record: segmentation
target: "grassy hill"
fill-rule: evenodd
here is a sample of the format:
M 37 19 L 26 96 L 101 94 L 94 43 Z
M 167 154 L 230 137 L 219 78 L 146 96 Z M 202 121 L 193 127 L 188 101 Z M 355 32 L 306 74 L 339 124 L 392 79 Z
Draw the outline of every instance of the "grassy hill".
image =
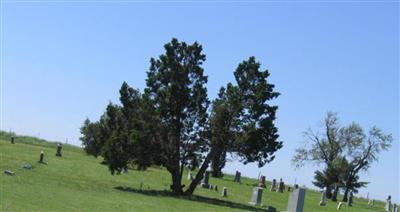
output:
M 227 175 L 222 179 L 210 178 L 210 183 L 219 186 L 219 192 L 215 191 L 197 188 L 193 197 L 176 197 L 171 195 L 168 190 L 170 182 L 170 174 L 163 168 L 152 168 L 143 172 L 132 170 L 125 174 L 112 176 L 106 166 L 100 164 L 101 160 L 87 155 L 79 148 L 68 145 L 64 145 L 62 158 L 55 157 L 56 148 L 55 144 L 31 137 L 18 137 L 15 144 L 10 144 L 7 134 L 3 133 L 0 136 L 0 211 L 7 211 L 236 211 L 251 210 L 256 211 L 262 208 L 249 205 L 252 189 L 258 181 L 254 179 L 242 178 L 242 184 L 233 183 L 233 176 Z M 265 188 L 263 195 L 263 204 L 275 207 L 280 211 L 286 210 L 289 192 L 280 193 L 272 192 Z M 320 194 L 307 189 L 304 212 L 321 211 L 336 211 L 336 203 L 329 201 L 327 206 L 323 207 L 318 206 Z M 366 200 L 355 198 L 353 207 L 343 207 L 341 211 L 355 212 L 368 211 L 383 211 L 384 206 L 382 202 L 375 201 L 375 207 L 368 207 Z M 45 160 L 49 163 L 46 165 L 37 163 L 41 150 L 45 151 Z M 228 197 L 224 198 L 220 196 L 222 187 L 228 187 Z M 22 169 L 22 163 L 29 163 L 35 167 L 30 170 Z M 3 174 L 4 170 L 10 170 L 15 172 L 15 176 L 7 176 Z M 190 182 L 186 180 L 187 172 L 184 178 L 186 186 Z M 142 190 L 139 189 L 142 182 Z

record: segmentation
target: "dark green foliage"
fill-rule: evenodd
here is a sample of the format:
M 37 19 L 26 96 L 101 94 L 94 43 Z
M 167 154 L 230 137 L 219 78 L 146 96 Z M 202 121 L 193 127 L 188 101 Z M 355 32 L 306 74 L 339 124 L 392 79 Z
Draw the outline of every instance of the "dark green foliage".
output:
M 273 160 L 275 156 L 273 155 L 278 149 L 282 148 L 282 142 L 278 140 L 278 130 L 274 124 L 276 117 L 277 106 L 271 106 L 268 102 L 279 96 L 279 93 L 273 91 L 275 85 L 268 83 L 269 72 L 260 70 L 260 63 L 256 62 L 255 57 L 250 57 L 249 59 L 240 63 L 234 73 L 236 79 L 237 85 L 228 84 L 226 90 L 222 88 L 217 99 L 213 103 L 213 111 L 211 119 L 212 135 L 212 143 L 216 153 L 212 159 L 213 176 L 219 177 L 226 161 L 226 152 L 237 154 L 245 165 L 250 162 L 257 162 L 260 168 Z
M 205 56 L 202 52 L 202 46 L 195 42 L 190 45 L 172 38 L 172 41 L 164 46 L 165 52 L 156 59 L 152 58 L 150 62 L 150 67 L 147 73 L 146 87 L 143 94 L 132 88 L 125 82 L 121 85 L 120 94 L 121 106 L 109 104 L 105 113 L 98 123 L 98 132 L 89 131 L 90 122 L 85 122 L 82 132 L 84 136 L 82 140 L 93 141 L 88 138 L 98 136 L 102 143 L 101 152 L 112 174 L 120 172 L 131 164 L 136 164 L 138 169 L 142 170 L 153 164 L 165 166 L 170 173 L 172 178 L 171 188 L 174 194 L 192 194 L 212 160 L 214 169 L 221 171 L 225 163 L 227 152 L 238 154 L 244 163 L 253 162 L 258 162 L 260 167 L 274 159 L 273 153 L 282 147 L 282 142 L 277 141 L 278 135 L 274 123 L 277 106 L 269 106 L 266 102 L 280 95 L 273 91 L 273 85 L 268 83 L 266 79 L 269 75 L 268 71 L 259 71 L 260 64 L 256 62 L 254 56 L 240 64 L 235 73 L 237 85 L 228 84 L 226 88 L 222 88 L 218 97 L 213 104 L 210 118 L 208 112 L 209 102 L 205 85 L 207 81 L 202 65 L 205 60 Z M 187 165 L 192 169 L 198 168 L 196 176 L 184 192 L 182 182 L 182 175 Z M 85 146 L 91 147 L 92 142 L 84 142 Z M 100 143 L 95 140 L 94 145 Z
M 202 52 L 202 47 L 197 43 L 190 45 L 172 38 L 172 41 L 164 46 L 166 52 L 157 59 L 152 58 L 147 80 L 146 79 L 147 87 L 144 91 L 150 98 L 155 108 L 155 114 L 160 122 L 158 126 L 158 137 L 162 147 L 161 152 L 163 160 L 163 164 L 172 175 L 173 183 L 171 187 L 175 194 L 182 194 L 182 189 L 181 180 L 184 166 L 188 164 L 191 160 L 199 160 L 202 151 L 206 150 L 205 145 L 208 139 L 204 136 L 207 128 L 207 108 L 209 103 L 205 86 L 207 79 L 201 66 L 205 60 L 205 56 Z
M 80 130 L 82 135 L 83 136 L 79 138 L 81 139 L 84 150 L 87 154 L 92 155 L 95 157 L 97 157 L 101 155 L 103 146 L 105 141 L 101 137 L 101 129 L 100 122 L 96 122 L 92 123 L 89 119 L 86 119 L 83 125 Z

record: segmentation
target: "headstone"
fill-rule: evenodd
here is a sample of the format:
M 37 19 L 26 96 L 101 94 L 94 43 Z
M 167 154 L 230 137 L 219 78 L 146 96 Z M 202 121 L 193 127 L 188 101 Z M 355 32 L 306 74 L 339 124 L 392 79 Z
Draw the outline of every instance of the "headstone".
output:
M 279 183 L 278 186 L 277 192 L 281 192 L 281 194 L 284 190 L 284 182 L 282 180 L 282 178 L 281 178 Z
M 223 187 L 223 189 L 221 195 L 223 197 L 227 197 L 228 192 L 226 187 Z
M 187 179 L 189 180 L 193 180 L 193 176 L 190 170 L 189 170 Z
M 9 176 L 13 176 L 15 173 L 9 170 L 5 170 L 4 173 L 5 175 Z
M 122 173 L 128 173 L 128 167 L 124 167 L 122 170 Z
M 216 184 L 214 188 L 216 192 L 217 190 L 218 192 L 218 186 Z
M 321 193 L 321 198 L 319 204 L 319 206 L 325 206 L 326 204 L 326 194 L 323 190 Z
M 393 204 L 393 212 L 398 212 L 398 206 L 395 204 Z
M 210 172 L 209 171 L 205 171 L 203 178 L 201 182 L 202 186 L 204 183 L 204 185 L 208 185 L 209 183 L 209 178 Z
M 275 207 L 269 206 L 267 208 L 267 212 L 276 212 L 277 211 Z
M 236 171 L 235 175 L 234 182 L 240 182 L 241 174 L 241 172 L 237 171 Z
M 276 189 L 276 179 L 272 179 L 274 180 L 272 181 L 270 191 L 275 191 Z
M 391 201 L 391 197 L 390 194 L 386 200 L 385 209 L 385 211 L 390 212 L 392 207 Z
M 331 200 L 335 202 L 337 202 L 337 197 L 339 189 L 339 188 L 337 184 L 335 184 L 334 190 L 332 194 Z
M 34 167 L 30 164 L 24 163 L 22 166 L 22 168 L 27 169 L 31 169 Z
M 209 187 L 210 190 L 213 190 L 214 188 L 214 186 L 210 184 Z
M 294 187 L 294 189 L 298 189 L 299 188 L 298 184 L 295 184 Z
M 344 203 L 343 202 L 339 202 L 337 206 L 337 210 L 340 210 L 342 206 Z
M 59 142 L 57 145 L 57 149 L 56 156 L 58 157 L 62 157 L 62 152 L 61 154 L 62 146 Z
M 349 197 L 347 201 L 347 206 L 351 207 L 353 202 L 353 192 L 350 192 Z
M 256 205 L 261 205 L 262 197 L 263 188 L 261 187 L 254 187 L 253 190 L 251 200 L 249 203 L 249 204 Z
M 288 192 L 291 192 L 292 191 L 292 187 L 288 186 L 287 189 Z
M 44 163 L 44 153 L 45 152 L 41 151 L 40 156 L 39 163 Z
M 368 205 L 373 206 L 374 204 L 374 200 L 373 199 L 369 199 L 368 204 Z
M 304 205 L 305 195 L 306 190 L 303 188 L 297 188 L 299 189 L 295 189 L 292 193 L 290 193 L 288 202 L 287 211 L 288 212 L 302 212 L 303 210 Z
M 11 136 L 11 144 L 15 144 L 15 137 L 13 136 Z
M 261 176 L 259 182 L 259 187 L 266 188 L 266 183 L 265 185 L 266 177 L 265 176 Z

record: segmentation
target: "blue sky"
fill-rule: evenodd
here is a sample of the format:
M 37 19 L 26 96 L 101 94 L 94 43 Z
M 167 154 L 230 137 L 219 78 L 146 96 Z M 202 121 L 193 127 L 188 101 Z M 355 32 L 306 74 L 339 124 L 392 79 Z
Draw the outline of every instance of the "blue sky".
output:
M 2 1 L 2 32 L 1 129 L 61 141 L 68 139 L 69 143 L 80 145 L 79 128 L 86 117 L 95 120 L 102 114 L 108 101 L 118 102 L 118 90 L 122 82 L 126 81 L 135 88 L 143 89 L 150 58 L 159 56 L 163 51 L 162 46 L 173 37 L 188 42 L 198 41 L 203 45 L 207 60 L 204 65 L 205 72 L 209 77 L 208 88 L 210 99 L 215 97 L 220 86 L 234 81 L 233 71 L 239 62 L 254 55 L 271 74 L 270 81 L 282 95 L 274 102 L 279 106 L 277 123 L 284 148 L 278 152 L 275 161 L 259 169 L 254 165 L 243 166 L 236 163 L 229 163 L 224 171 L 231 173 L 238 169 L 245 175 L 255 177 L 261 172 L 269 179 L 281 177 L 290 184 L 296 179 L 299 184 L 310 186 L 316 166 L 310 165 L 300 170 L 294 170 L 290 163 L 295 148 L 301 145 L 303 131 L 310 127 L 316 129 L 328 110 L 338 112 L 343 125 L 355 121 L 367 129 L 375 125 L 394 136 L 394 145 L 388 152 L 384 152 L 368 172 L 362 174 L 362 180 L 371 182 L 367 189 L 362 189 L 359 195 L 366 196 L 368 191 L 371 197 L 383 199 L 390 195 L 400 203 L 399 161 L 399 3 L 394 1 L 371 2 L 343 1 L 339 2 L 295 1 L 277 2 L 169 2 L 121 2 L 117 3 L 88 1 L 77 3 L 66 1 L 54 2 Z

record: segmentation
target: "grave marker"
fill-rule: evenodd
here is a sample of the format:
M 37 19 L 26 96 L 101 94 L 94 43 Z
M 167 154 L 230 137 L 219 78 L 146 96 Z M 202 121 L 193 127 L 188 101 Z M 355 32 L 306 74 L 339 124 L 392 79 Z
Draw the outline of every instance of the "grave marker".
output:
M 241 172 L 237 171 L 236 171 L 235 175 L 234 182 L 240 182 L 241 174 Z
M 4 173 L 5 175 L 10 176 L 16 175 L 15 174 L 15 173 L 9 170 L 5 170 Z
M 15 144 L 15 137 L 13 136 L 11 136 L 11 144 Z
M 274 180 L 272 181 L 270 191 L 275 191 L 276 189 L 276 179 L 272 179 Z
M 226 187 L 223 187 L 222 193 L 221 196 L 223 197 L 227 197 L 228 192 Z
M 386 200 L 385 209 L 385 211 L 390 212 L 392 208 L 391 199 L 391 197 L 390 194 Z
M 208 188 L 210 187 L 209 183 L 209 179 L 210 171 L 205 171 L 203 178 L 201 182 L 201 186 L 204 188 Z
M 253 190 L 251 200 L 249 203 L 249 204 L 256 205 L 261 205 L 262 197 L 263 188 L 259 187 L 254 187 Z
M 303 188 L 297 188 L 299 189 L 295 189 L 291 194 L 290 192 L 289 199 L 287 208 L 287 212 L 302 212 L 303 210 L 304 205 L 305 195 L 306 190 Z
M 265 176 L 261 176 L 260 180 L 259 181 L 259 187 L 266 188 L 266 183 L 265 185 L 266 177 Z
M 283 193 L 284 189 L 284 182 L 282 180 L 282 178 L 281 178 L 279 183 L 278 186 L 277 192 L 279 192 Z
M 40 163 L 44 163 L 44 153 L 45 152 L 41 151 L 40 156 L 40 158 L 38 162 Z
M 59 142 L 57 145 L 57 149 L 56 156 L 58 157 L 62 157 L 62 152 L 61 154 L 62 146 Z
M 342 206 L 344 203 L 343 202 L 339 202 L 337 206 L 337 210 L 340 210 Z
M 321 193 L 321 198 L 319 204 L 319 206 L 325 206 L 326 204 L 326 194 L 323 190 Z

